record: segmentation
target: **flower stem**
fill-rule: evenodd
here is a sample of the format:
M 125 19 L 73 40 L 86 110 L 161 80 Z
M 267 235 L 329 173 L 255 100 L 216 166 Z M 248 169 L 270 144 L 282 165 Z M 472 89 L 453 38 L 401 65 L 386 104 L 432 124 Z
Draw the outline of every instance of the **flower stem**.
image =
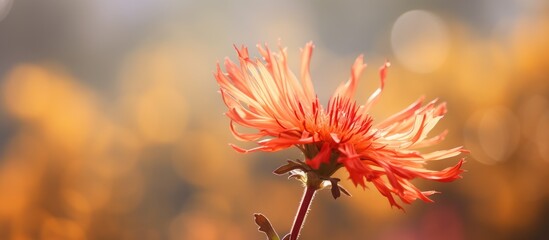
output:
M 304 193 L 302 199 L 292 227 L 290 235 L 290 240 L 297 240 L 299 234 L 304 222 L 308 211 L 315 194 L 317 189 L 316 187 L 308 186 L 306 187 L 305 188 Z

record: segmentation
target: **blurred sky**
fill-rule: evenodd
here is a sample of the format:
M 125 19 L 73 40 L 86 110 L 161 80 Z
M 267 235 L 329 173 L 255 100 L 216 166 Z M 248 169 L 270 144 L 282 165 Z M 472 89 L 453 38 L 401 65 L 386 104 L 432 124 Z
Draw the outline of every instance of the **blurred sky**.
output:
M 301 185 L 270 173 L 286 160 L 302 157 L 297 150 L 268 153 L 238 154 L 229 147 L 228 142 L 251 148 L 252 144 L 238 142 L 232 138 L 213 74 L 215 64 L 227 57 L 237 59 L 232 45 L 249 45 L 252 56 L 258 56 L 254 46 L 258 43 L 287 46 L 291 67 L 298 72 L 299 50 L 311 39 L 316 45 L 311 64 L 311 72 L 316 91 L 324 104 L 335 87 L 348 78 L 354 58 L 362 53 L 369 65 L 361 79 L 356 99 L 365 100 L 379 84 L 377 69 L 388 59 L 392 64 L 383 96 L 371 113 L 374 119 L 384 119 L 423 95 L 430 99 L 438 98 L 448 103 L 449 112 L 434 131 L 450 130 L 447 139 L 437 149 L 463 145 L 473 152 L 467 156 L 464 178 L 453 183 L 415 182 L 422 190 L 434 189 L 443 193 L 434 196 L 435 203 L 416 202 L 405 207 L 406 213 L 390 207 L 386 199 L 375 190 L 356 188 L 347 180 L 342 183 L 354 196 L 334 201 L 326 191 L 318 194 L 302 233 L 302 239 L 422 239 L 545 239 L 549 234 L 549 53 L 549 3 L 543 0 L 385 1 L 290 1 L 106 0 L 84 1 L 40 0 L 0 0 L 0 209 L 0 239 L 263 239 L 253 221 L 253 212 L 266 214 L 280 233 L 288 232 L 301 195 Z M 457 159 L 429 165 L 432 169 L 441 169 Z M 346 180 L 347 174 L 342 171 L 337 175 Z

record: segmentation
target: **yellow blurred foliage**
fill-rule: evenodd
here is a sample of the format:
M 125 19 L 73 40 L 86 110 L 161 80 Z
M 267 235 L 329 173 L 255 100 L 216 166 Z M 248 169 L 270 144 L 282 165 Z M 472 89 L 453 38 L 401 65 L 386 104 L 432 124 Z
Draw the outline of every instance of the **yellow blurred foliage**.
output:
M 85 78 L 86 64 L 69 62 L 73 55 L 54 55 L 49 62 L 26 60 L 6 67 L 0 85 L 0 239 L 256 239 L 261 237 L 253 221 L 253 212 L 264 212 L 281 234 L 289 230 L 301 193 L 300 184 L 269 173 L 288 158 L 302 158 L 297 152 L 237 154 L 227 144 L 241 144 L 230 136 L 228 121 L 222 114 L 226 110 L 218 93 L 212 73 L 232 43 L 241 44 L 240 36 L 228 36 L 235 22 L 206 15 L 207 26 L 224 29 L 211 29 L 193 25 L 180 34 L 179 23 L 161 27 L 150 39 L 128 43 L 123 50 L 106 53 L 79 52 L 74 55 L 118 57 L 121 62 L 113 68 L 113 78 L 94 84 Z M 352 198 L 343 197 L 332 204 L 328 190 L 319 192 L 302 234 L 313 239 L 362 239 L 372 232 L 372 239 L 432 239 L 440 233 L 436 219 L 443 219 L 455 239 L 479 239 L 505 237 L 507 233 L 539 233 L 548 219 L 549 191 L 546 184 L 549 179 L 549 96 L 548 92 L 549 20 L 546 16 L 521 15 L 512 21 L 505 35 L 478 34 L 467 21 L 459 21 L 441 13 L 435 20 L 435 34 L 442 34 L 433 43 L 428 36 L 420 36 L 416 42 L 400 37 L 394 41 L 404 49 L 389 70 L 387 85 L 379 104 L 372 113 L 377 121 L 422 95 L 447 101 L 450 110 L 443 124 L 451 130 L 444 145 L 463 145 L 472 152 L 466 159 L 464 178 L 448 186 L 436 183 L 419 183 L 422 189 L 442 191 L 434 204 L 416 203 L 406 207 L 407 214 L 391 208 L 386 199 L 373 188 L 363 190 L 352 185 L 344 171 L 338 173 L 343 185 L 353 194 Z M 326 47 L 315 51 L 312 76 L 320 96 L 328 96 L 346 75 L 355 56 Z M 314 17 L 305 14 L 269 23 L 254 33 L 271 38 L 279 32 L 289 32 L 289 46 L 297 45 L 296 39 L 318 37 L 318 45 L 330 45 L 314 26 Z M 384 59 L 366 54 L 371 65 L 361 80 L 367 79 L 357 94 L 360 99 L 367 99 L 370 90 L 378 87 L 376 64 Z M 389 46 L 389 29 L 379 36 L 379 48 L 385 51 Z M 290 62 L 298 66 L 297 48 L 288 47 Z M 101 44 L 110 40 L 108 35 L 101 40 L 87 39 L 86 44 Z M 244 27 L 261 27 L 264 22 L 258 21 Z M 177 31 L 172 36 L 162 31 Z M 205 39 L 212 35 L 220 35 L 214 39 Z

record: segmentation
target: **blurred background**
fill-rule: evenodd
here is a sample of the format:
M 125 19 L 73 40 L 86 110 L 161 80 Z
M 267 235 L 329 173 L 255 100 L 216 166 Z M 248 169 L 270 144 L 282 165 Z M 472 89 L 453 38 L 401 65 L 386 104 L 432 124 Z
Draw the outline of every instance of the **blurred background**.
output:
M 387 58 L 392 64 L 383 96 L 372 112 L 375 119 L 382 119 L 402 109 L 422 95 L 430 99 L 438 98 L 448 103 L 449 112 L 433 133 L 449 129 L 448 139 L 436 149 L 464 145 L 473 152 L 468 155 L 463 179 L 450 183 L 414 181 L 421 189 L 439 191 L 432 204 L 417 201 L 405 207 L 406 213 L 390 207 L 388 201 L 374 189 L 364 191 L 347 181 L 342 182 L 354 196 L 334 201 L 327 190 L 318 194 L 302 233 L 302 239 L 375 239 L 379 240 L 454 239 L 547 239 L 549 231 L 549 2 L 542 0 L 417 1 L 277 1 L 119 0 L 71 1 L 49 0 L 0 0 L 0 239 L 172 239 L 203 240 L 228 239 L 264 239 L 253 222 L 253 212 L 263 212 L 281 234 L 288 232 L 302 192 L 301 184 L 270 173 L 287 159 L 301 158 L 297 150 L 268 153 L 237 154 L 227 144 L 231 142 L 250 148 L 253 144 L 238 142 L 232 138 L 213 74 L 216 62 L 227 57 L 237 59 L 232 44 L 249 45 L 252 56 L 258 56 L 254 45 L 265 42 L 275 49 L 279 38 L 288 49 L 291 67 L 298 72 L 299 50 L 309 40 L 315 41 L 311 70 L 316 90 L 323 104 L 338 84 L 348 79 L 356 55 L 363 53 L 369 66 L 362 77 L 357 98 L 362 102 L 379 86 L 378 69 Z M 456 164 L 457 158 L 429 165 L 433 170 Z M 342 171 L 337 175 L 345 180 L 348 174 Z

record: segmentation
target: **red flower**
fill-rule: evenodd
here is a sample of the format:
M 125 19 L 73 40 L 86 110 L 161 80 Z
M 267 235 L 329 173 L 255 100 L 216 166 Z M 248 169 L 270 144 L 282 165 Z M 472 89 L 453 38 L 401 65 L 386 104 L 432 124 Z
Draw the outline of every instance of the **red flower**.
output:
M 301 54 L 301 70 L 298 79 L 288 67 L 286 49 L 281 48 L 279 52 L 271 52 L 267 47 L 257 46 L 264 60 L 250 59 L 247 47 L 237 48 L 240 66 L 226 58 L 224 65 L 227 73 L 222 72 L 219 63 L 215 74 L 223 100 L 228 108 L 227 116 L 231 119 L 230 129 L 237 140 L 257 142 L 258 147 L 248 150 L 232 145 L 237 151 L 244 153 L 255 151 L 276 151 L 295 146 L 302 150 L 306 158 L 305 163 L 322 177 L 329 177 L 342 166 L 349 172 L 349 177 L 355 185 L 366 187 L 365 182 L 370 182 L 389 200 L 390 204 L 402 208 L 395 200 L 396 195 L 406 204 L 418 198 L 430 202 L 429 196 L 436 191 L 421 191 L 409 181 L 418 177 L 447 183 L 461 177 L 463 158 L 454 166 L 440 171 L 427 170 L 424 165 L 429 161 L 444 159 L 456 156 L 465 151 L 462 147 L 427 153 L 423 153 L 416 149 L 436 144 L 443 140 L 447 131 L 433 137 L 426 136 L 446 112 L 446 105 L 435 100 L 423 105 L 423 96 L 405 109 L 378 123 L 374 123 L 368 112 L 375 103 L 383 90 L 388 63 L 380 68 L 381 85 L 362 106 L 353 99 L 358 79 L 365 66 L 362 55 L 356 59 L 351 69 L 351 78 L 344 84 L 340 85 L 330 99 L 326 109 L 320 104 L 313 88 L 309 73 L 309 65 L 314 44 L 307 43 Z M 235 128 L 235 124 L 249 128 L 256 129 L 257 133 L 240 133 Z

